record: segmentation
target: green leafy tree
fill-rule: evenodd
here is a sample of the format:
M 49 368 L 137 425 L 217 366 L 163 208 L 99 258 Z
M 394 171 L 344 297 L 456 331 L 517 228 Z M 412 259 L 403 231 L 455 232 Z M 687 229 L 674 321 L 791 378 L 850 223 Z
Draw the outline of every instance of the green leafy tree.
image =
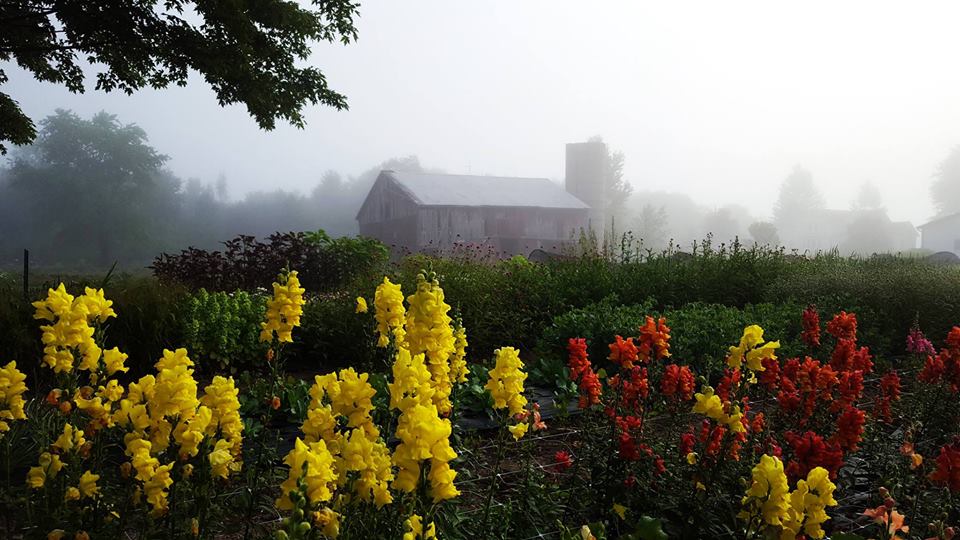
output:
M 860 187 L 856 198 L 851 205 L 853 210 L 875 210 L 880 209 L 883 205 L 883 200 L 881 192 L 872 181 L 865 181 Z
M 637 236 L 643 240 L 645 246 L 652 248 L 660 248 L 666 245 L 668 218 L 665 206 L 655 206 L 652 204 L 645 204 L 641 209 L 634 222 L 634 231 Z
M 778 235 L 776 226 L 770 222 L 757 221 L 753 223 L 748 227 L 748 231 L 754 242 L 760 245 L 776 246 L 780 244 L 780 240 Z
M 633 186 L 624 177 L 625 154 L 621 151 L 608 150 L 608 154 L 605 166 L 604 179 L 607 202 L 607 211 L 610 216 L 621 216 L 624 204 L 633 192 Z M 604 142 L 602 137 L 598 135 L 590 138 L 587 142 Z
M 324 74 L 317 68 L 300 63 L 309 56 L 311 42 L 319 41 L 350 43 L 357 35 L 354 20 L 360 5 L 349 0 L 316 0 L 308 7 L 285 0 L 238 0 L 227 2 L 212 0 L 147 0 L 136 2 L 121 0 L 74 1 L 70 0 L 5 0 L 0 3 L 0 61 L 14 62 L 42 81 L 65 85 L 73 93 L 85 91 L 84 60 L 96 69 L 96 90 L 119 90 L 129 94 L 145 87 L 164 88 L 172 84 L 184 86 L 191 70 L 199 72 L 212 87 L 221 105 L 243 103 L 262 129 L 272 129 L 278 119 L 303 127 L 302 108 L 307 104 L 321 104 L 341 109 L 347 106 L 345 97 L 329 88 Z M 37 135 L 34 124 L 10 95 L 0 92 L 0 151 L 6 152 L 3 141 L 21 145 L 30 143 Z M 0 69 L 0 85 L 8 81 L 8 76 Z
M 126 262 L 149 260 L 155 250 L 166 245 L 170 238 L 178 208 L 180 181 L 162 168 L 166 157 L 147 144 L 146 132 L 134 125 L 122 125 L 113 114 L 99 113 L 87 121 L 68 111 L 59 110 L 42 121 L 36 142 L 17 153 L 7 174 L 1 199 L 19 210 L 22 246 L 36 250 L 42 260 L 107 265 L 115 261 Z
M 931 189 L 934 205 L 940 215 L 960 212 L 960 145 L 953 148 L 948 156 L 939 166 L 932 184 Z
M 774 206 L 774 222 L 781 227 L 794 225 L 813 210 L 823 209 L 825 205 L 825 199 L 815 185 L 810 172 L 798 164 L 792 172 L 783 182 L 780 189 L 779 197 Z

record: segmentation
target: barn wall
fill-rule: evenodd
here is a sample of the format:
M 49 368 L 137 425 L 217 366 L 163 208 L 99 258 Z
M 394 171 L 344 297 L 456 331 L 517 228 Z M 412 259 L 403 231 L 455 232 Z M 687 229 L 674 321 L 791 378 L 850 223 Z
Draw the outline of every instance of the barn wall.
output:
M 374 184 L 358 214 L 359 230 L 360 235 L 377 239 L 394 249 L 404 249 L 415 251 L 418 245 L 417 236 L 417 206 L 407 193 L 393 182 L 385 178 L 380 178 Z
M 535 249 L 555 251 L 571 238 L 572 234 L 587 224 L 587 210 L 581 209 L 521 208 L 503 207 L 423 207 L 419 211 L 418 224 L 419 248 L 426 251 L 449 250 L 455 243 L 471 243 L 489 245 L 494 249 L 509 254 L 528 254 Z
M 924 226 L 922 230 L 921 243 L 922 247 L 935 252 L 944 251 L 948 251 L 960 255 L 960 215 L 956 215 Z

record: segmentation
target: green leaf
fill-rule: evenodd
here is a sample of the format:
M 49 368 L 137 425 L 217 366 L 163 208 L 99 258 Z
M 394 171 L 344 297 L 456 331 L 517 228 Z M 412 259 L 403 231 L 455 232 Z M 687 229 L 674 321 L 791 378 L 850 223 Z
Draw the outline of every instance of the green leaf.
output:
M 668 536 L 664 532 L 662 528 L 662 524 L 660 520 L 647 516 L 643 516 L 638 519 L 636 528 L 634 532 L 635 536 L 638 540 L 667 540 Z

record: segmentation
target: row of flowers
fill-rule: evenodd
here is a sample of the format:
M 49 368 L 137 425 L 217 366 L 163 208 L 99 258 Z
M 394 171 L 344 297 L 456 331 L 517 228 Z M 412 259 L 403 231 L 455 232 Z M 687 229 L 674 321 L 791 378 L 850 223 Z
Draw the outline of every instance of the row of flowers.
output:
M 735 504 L 736 523 L 724 525 L 745 537 L 824 538 L 841 471 L 861 448 L 868 424 L 894 425 L 903 392 L 901 374 L 889 367 L 880 375 L 870 349 L 858 344 L 856 315 L 841 311 L 822 328 L 817 311 L 811 307 L 802 314 L 802 338 L 812 355 L 782 360 L 776 356 L 780 342 L 765 340 L 762 327 L 750 325 L 725 357 L 726 369 L 713 385 L 671 357 L 668 321 L 647 316 L 633 337 L 615 337 L 605 366 L 593 366 L 585 339 L 569 339 L 567 368 L 588 423 L 603 426 L 576 446 L 555 454 L 553 468 L 609 506 L 623 531 L 629 531 L 657 493 L 668 483 L 704 508 L 729 495 L 731 478 L 745 485 Z M 152 373 L 123 385 L 127 355 L 106 345 L 108 321 L 117 316 L 102 290 L 89 289 L 75 298 L 62 285 L 34 304 L 44 346 L 41 362 L 56 382 L 38 413 L 52 422 L 25 477 L 27 518 L 23 525 L 36 536 L 42 523 L 48 538 L 107 536 L 166 527 L 170 536 L 208 536 L 212 495 L 243 481 L 245 419 L 241 415 L 240 390 L 232 377 L 216 376 L 202 387 L 186 349 L 164 350 Z M 286 470 L 274 504 L 284 517 L 273 534 L 280 539 L 337 538 L 360 516 L 385 516 L 384 537 L 392 531 L 408 540 L 435 538 L 444 531 L 437 520 L 447 501 L 458 498 L 456 449 L 452 439 L 457 387 L 469 381 L 466 328 L 454 318 L 436 276 L 423 273 L 409 297 L 386 277 L 372 299 L 378 344 L 391 356 L 387 411 L 377 410 L 371 376 L 350 368 L 314 377 L 304 421 L 283 462 Z M 529 433 L 546 429 L 538 404 L 525 398 L 526 371 L 517 348 L 498 348 L 484 386 L 502 428 L 494 474 L 478 532 L 484 533 L 499 476 L 504 438 L 522 442 Z M 259 339 L 270 344 L 267 358 L 274 380 L 283 378 L 283 352 L 300 323 L 305 292 L 294 271 L 282 275 L 274 285 Z M 908 338 L 908 349 L 924 363 L 916 379 L 951 396 L 960 392 L 960 328 L 953 328 L 940 352 L 915 328 Z M 909 428 L 899 451 L 914 472 L 934 464 L 921 478 L 932 486 L 960 493 L 960 440 L 943 443 L 926 461 L 917 446 L 920 428 Z M 0 440 L 10 448 L 10 432 L 18 422 L 27 422 L 26 376 L 10 361 L 0 374 Z M 883 507 L 863 511 L 892 538 L 909 528 L 883 491 Z M 680 431 L 674 439 L 649 426 L 664 416 Z M 953 530 L 941 519 L 936 538 L 950 538 Z M 357 313 L 368 312 L 367 299 L 357 297 Z M 874 394 L 865 397 L 869 377 L 878 382 Z

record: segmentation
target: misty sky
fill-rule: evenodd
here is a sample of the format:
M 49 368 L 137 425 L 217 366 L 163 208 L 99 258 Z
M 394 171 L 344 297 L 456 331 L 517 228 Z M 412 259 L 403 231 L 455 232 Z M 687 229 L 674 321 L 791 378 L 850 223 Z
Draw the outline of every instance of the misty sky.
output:
M 350 111 L 310 108 L 305 131 L 283 126 L 272 132 L 260 131 L 241 105 L 220 109 L 210 88 L 197 76 L 188 87 L 134 94 L 70 94 L 61 87 L 37 83 L 24 73 L 10 68 L 11 82 L 3 87 L 36 120 L 62 106 L 86 116 L 103 109 L 146 129 L 155 148 L 171 156 L 170 166 L 177 175 L 211 181 L 225 173 L 233 198 L 257 189 L 311 189 L 327 168 L 354 175 L 390 157 L 417 154 L 424 165 L 458 173 L 563 178 L 563 145 L 599 134 L 626 154 L 626 176 L 636 189 L 684 191 L 706 206 L 741 203 L 758 216 L 769 216 L 780 183 L 797 162 L 809 168 L 831 207 L 848 208 L 861 182 L 870 179 L 880 187 L 892 218 L 922 223 L 933 213 L 928 188 L 937 165 L 960 140 L 959 4 L 854 2 L 670 2 L 494 1 L 478 2 L 365 0 L 358 23 L 359 41 L 348 46 L 319 44 L 310 61 L 324 69 L 333 88 L 348 95 Z

